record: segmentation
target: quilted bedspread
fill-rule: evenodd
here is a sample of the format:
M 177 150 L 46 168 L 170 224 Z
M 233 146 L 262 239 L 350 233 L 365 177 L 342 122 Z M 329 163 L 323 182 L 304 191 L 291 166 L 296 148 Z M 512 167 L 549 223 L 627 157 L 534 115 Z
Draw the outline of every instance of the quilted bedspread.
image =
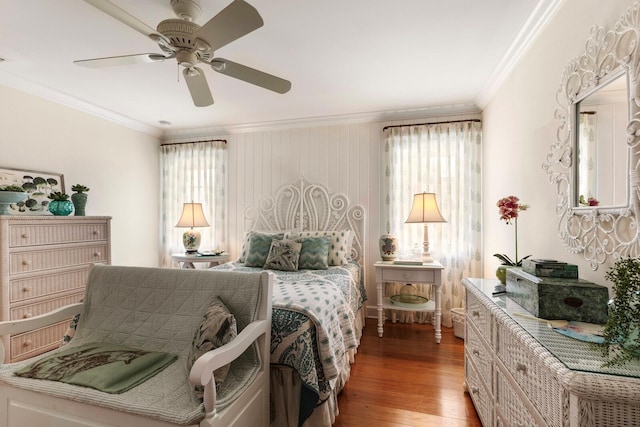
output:
M 313 406 L 322 403 L 330 394 L 332 380 L 336 379 L 340 371 L 339 363 L 350 349 L 356 348 L 360 340 L 359 332 L 355 326 L 355 316 L 366 300 L 366 294 L 359 265 L 353 262 L 339 267 L 331 267 L 327 270 L 273 271 L 274 276 L 272 328 L 271 333 L 271 364 L 288 366 L 297 371 L 306 389 L 316 396 Z M 242 263 L 232 262 L 213 268 L 233 271 L 248 272 L 262 271 L 262 268 L 246 267 Z

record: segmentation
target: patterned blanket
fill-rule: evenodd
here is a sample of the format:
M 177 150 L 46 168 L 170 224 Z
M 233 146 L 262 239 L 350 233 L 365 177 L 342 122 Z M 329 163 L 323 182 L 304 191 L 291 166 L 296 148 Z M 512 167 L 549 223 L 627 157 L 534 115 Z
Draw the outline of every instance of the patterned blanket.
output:
M 331 392 L 331 382 L 338 377 L 340 370 L 340 363 L 347 351 L 357 347 L 360 337 L 355 323 L 356 315 L 366 300 L 366 295 L 360 267 L 357 263 L 350 263 L 339 267 L 331 267 L 327 270 L 302 270 L 291 272 L 274 270 L 273 309 L 271 340 L 271 364 L 288 366 L 297 371 L 306 389 L 315 396 L 312 408 L 327 399 Z M 243 263 L 232 262 L 213 268 L 218 269 L 245 272 L 262 271 L 255 267 L 245 267 Z

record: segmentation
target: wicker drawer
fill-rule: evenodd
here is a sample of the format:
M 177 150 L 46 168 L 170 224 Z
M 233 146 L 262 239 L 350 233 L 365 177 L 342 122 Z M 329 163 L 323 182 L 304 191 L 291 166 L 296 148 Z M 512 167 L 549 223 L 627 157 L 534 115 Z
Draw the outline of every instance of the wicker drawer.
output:
M 414 271 L 403 269 L 384 268 L 382 272 L 382 281 L 387 282 L 404 282 L 409 283 L 413 282 L 428 283 L 435 283 L 435 271 L 431 270 L 418 270 Z
M 44 328 L 22 334 L 12 335 L 10 339 L 10 362 L 20 361 L 49 350 L 59 347 L 63 337 L 69 325 L 70 319 L 69 319 Z
M 18 247 L 42 245 L 47 245 L 76 242 L 86 242 L 106 240 L 108 236 L 107 229 L 107 223 L 73 224 L 17 224 L 9 226 L 9 247 Z
M 491 331 L 491 321 L 492 317 L 490 311 L 473 295 L 469 292 L 467 292 L 466 299 L 466 310 L 467 324 L 473 324 L 477 329 L 479 333 L 489 345 L 493 347 L 493 341 Z
M 10 320 L 16 320 L 29 318 L 44 314 L 64 306 L 80 302 L 84 296 L 84 292 L 64 295 L 56 298 L 49 298 L 39 302 L 10 308 Z
M 477 372 L 487 388 L 491 391 L 492 381 L 492 375 L 493 357 L 491 352 L 479 336 L 475 326 L 469 325 L 466 329 L 465 345 L 464 345 L 466 356 L 471 360 L 472 360 L 478 372 Z
M 77 290 L 83 290 L 85 286 L 90 270 L 88 266 L 84 268 L 71 271 L 53 273 L 20 279 L 15 279 L 10 281 L 10 302 L 15 303 L 25 300 L 66 291 Z
M 492 398 L 491 393 L 487 390 L 479 376 L 475 367 L 467 355 L 465 358 L 465 378 L 469 394 L 470 395 L 483 426 L 492 426 L 492 414 L 493 410 L 492 405 Z
M 517 325 L 513 324 L 513 328 L 496 321 L 497 333 L 496 354 L 503 363 L 509 373 L 522 390 L 529 400 L 550 426 L 562 426 L 563 402 L 563 389 L 557 380 L 552 375 L 550 370 L 545 366 L 540 356 L 532 352 L 526 342 L 534 339 Z
M 498 424 L 515 427 L 518 426 L 526 427 L 539 425 L 536 421 L 535 417 L 529 412 L 523 402 L 526 398 L 512 387 L 504 373 L 500 369 L 496 369 L 495 395 L 496 409 Z
M 105 243 L 104 245 L 95 245 L 63 248 L 59 248 L 48 250 L 41 250 L 25 252 L 16 252 L 10 254 L 10 274 L 17 274 L 63 267 L 68 267 L 93 263 L 106 262 L 108 257 L 108 248 Z

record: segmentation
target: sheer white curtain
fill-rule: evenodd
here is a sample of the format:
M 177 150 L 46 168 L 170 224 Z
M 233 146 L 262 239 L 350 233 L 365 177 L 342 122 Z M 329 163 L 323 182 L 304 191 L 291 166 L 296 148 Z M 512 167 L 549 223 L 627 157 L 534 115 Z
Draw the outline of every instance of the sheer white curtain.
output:
M 161 266 L 172 266 L 171 253 L 184 252 L 182 241 L 183 228 L 175 228 L 182 212 L 183 203 L 190 202 L 202 203 L 205 216 L 210 227 L 198 228 L 202 235 L 201 250 L 227 250 L 226 231 L 226 220 L 227 204 L 226 197 L 227 177 L 226 173 L 227 159 L 226 141 L 219 140 L 178 144 L 161 145 L 160 165 L 161 173 Z
M 420 256 L 423 240 L 423 224 L 405 224 L 416 192 L 435 192 L 439 207 L 447 223 L 429 224 L 430 254 L 445 267 L 443 274 L 442 303 L 443 325 L 452 327 L 450 308 L 464 306 L 464 295 L 461 281 L 463 277 L 482 277 L 481 192 L 482 185 L 481 174 L 482 125 L 475 120 L 442 124 L 390 127 L 385 130 L 384 152 L 385 170 L 385 209 L 387 231 L 397 236 L 401 256 Z M 397 312 L 399 320 L 407 322 L 424 322 L 432 317 L 423 313 Z M 430 298 L 434 296 L 430 285 L 417 285 L 419 293 Z M 387 294 L 397 294 L 404 283 L 387 285 Z
M 579 117 L 578 152 L 578 173 L 580 178 L 578 181 L 579 184 L 578 193 L 586 203 L 590 197 L 601 198 L 597 191 L 597 172 L 594 159 L 597 153 L 597 127 L 597 114 L 594 110 L 587 112 L 580 112 Z

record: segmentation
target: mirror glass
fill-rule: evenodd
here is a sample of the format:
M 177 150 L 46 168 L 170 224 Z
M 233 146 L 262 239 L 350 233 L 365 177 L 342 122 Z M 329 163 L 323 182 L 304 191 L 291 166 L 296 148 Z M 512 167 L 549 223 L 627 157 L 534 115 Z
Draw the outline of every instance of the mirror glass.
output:
M 629 93 L 626 74 L 621 74 L 607 84 L 598 86 L 597 89 L 576 104 L 576 146 L 577 160 L 574 164 L 576 179 L 573 206 L 622 206 L 628 202 L 628 161 L 627 128 L 629 121 Z

